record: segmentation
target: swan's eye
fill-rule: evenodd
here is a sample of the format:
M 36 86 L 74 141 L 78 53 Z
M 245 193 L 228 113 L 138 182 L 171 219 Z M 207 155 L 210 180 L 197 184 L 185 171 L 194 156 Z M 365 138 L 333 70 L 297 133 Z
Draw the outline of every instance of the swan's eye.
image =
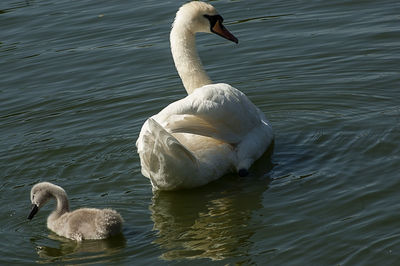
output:
M 212 29 L 215 25 L 217 21 L 220 21 L 221 25 L 224 19 L 221 17 L 223 16 L 217 15 L 211 15 L 213 16 L 208 15 L 204 15 L 204 17 L 208 19 L 210 22 L 210 28 Z

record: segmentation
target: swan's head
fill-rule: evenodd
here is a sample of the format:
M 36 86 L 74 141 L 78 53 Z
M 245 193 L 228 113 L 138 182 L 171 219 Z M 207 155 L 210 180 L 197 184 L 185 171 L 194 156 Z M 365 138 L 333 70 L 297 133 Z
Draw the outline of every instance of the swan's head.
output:
M 176 15 L 173 27 L 179 27 L 184 28 L 188 30 L 194 34 L 198 32 L 214 33 L 231 41 L 238 43 L 238 39 L 234 36 L 226 29 L 222 23 L 223 19 L 218 13 L 216 9 L 210 4 L 198 1 L 194 1 L 183 5 L 178 11 Z
M 28 217 L 28 219 L 32 219 L 42 206 L 45 205 L 48 200 L 52 198 L 54 193 L 61 191 L 61 193 L 65 193 L 65 191 L 60 187 L 48 182 L 42 182 L 37 184 L 32 187 L 30 197 L 32 205 L 32 209 Z

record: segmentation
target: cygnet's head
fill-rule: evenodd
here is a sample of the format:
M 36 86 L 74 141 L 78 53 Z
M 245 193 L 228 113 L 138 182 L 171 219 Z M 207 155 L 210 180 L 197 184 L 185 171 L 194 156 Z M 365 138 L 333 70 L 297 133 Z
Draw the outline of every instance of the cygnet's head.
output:
M 176 15 L 173 27 L 180 27 L 185 28 L 194 34 L 194 33 L 199 32 L 214 33 L 233 42 L 238 43 L 238 39 L 234 36 L 226 29 L 222 23 L 223 19 L 218 13 L 216 9 L 210 4 L 198 1 L 194 1 L 183 5 L 178 11 Z
M 31 190 L 30 197 L 32 205 L 32 209 L 28 217 L 28 219 L 32 219 L 42 206 L 46 204 L 46 202 L 52 198 L 54 193 L 58 192 L 59 193 L 66 194 L 64 190 L 60 187 L 51 183 L 47 182 L 42 182 L 33 186 Z

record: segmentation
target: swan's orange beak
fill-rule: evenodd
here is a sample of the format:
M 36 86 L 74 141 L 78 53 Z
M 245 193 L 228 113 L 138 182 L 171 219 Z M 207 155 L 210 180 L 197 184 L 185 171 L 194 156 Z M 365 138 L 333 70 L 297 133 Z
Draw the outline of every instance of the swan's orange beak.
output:
M 238 43 L 238 39 L 225 28 L 220 20 L 217 20 L 212 28 L 212 32 L 213 32 L 233 42 Z

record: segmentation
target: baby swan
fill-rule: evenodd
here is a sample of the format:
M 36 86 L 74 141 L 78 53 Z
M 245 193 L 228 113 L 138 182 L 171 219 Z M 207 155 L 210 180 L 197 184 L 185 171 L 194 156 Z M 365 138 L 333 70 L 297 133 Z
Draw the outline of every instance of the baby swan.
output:
M 121 233 L 123 220 L 120 214 L 114 210 L 110 209 L 83 208 L 69 212 L 69 205 L 66 192 L 61 187 L 48 182 L 42 182 L 33 186 L 31 190 L 31 195 L 32 209 L 28 217 L 30 221 L 41 207 L 51 198 L 55 198 L 57 202 L 56 210 L 51 213 L 47 220 L 47 227 L 54 232 L 61 236 L 78 241 L 85 239 L 102 239 Z

